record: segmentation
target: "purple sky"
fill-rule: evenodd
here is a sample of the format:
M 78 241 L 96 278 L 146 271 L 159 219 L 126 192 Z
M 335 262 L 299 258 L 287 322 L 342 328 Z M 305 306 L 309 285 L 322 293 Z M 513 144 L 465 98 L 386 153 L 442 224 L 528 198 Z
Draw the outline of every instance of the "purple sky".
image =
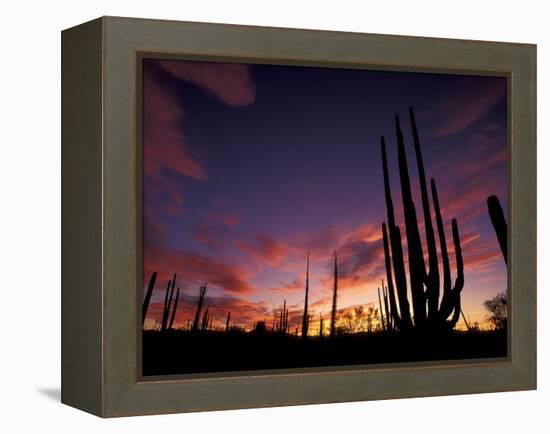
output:
M 506 288 L 506 270 L 486 208 L 486 197 L 496 193 L 507 212 L 506 175 L 506 78 L 419 73 L 156 60 L 144 60 L 143 71 L 144 233 L 144 283 L 155 270 L 159 277 L 148 324 L 158 317 L 166 280 L 176 271 L 184 298 L 175 323 L 184 325 L 191 316 L 200 283 L 208 282 L 207 304 L 215 311 L 214 325 L 221 325 L 229 309 L 236 324 L 249 326 L 256 320 L 272 318 L 272 311 L 286 300 L 291 310 L 291 329 L 302 313 L 306 251 L 311 251 L 310 305 L 316 316 L 330 313 L 331 253 L 338 250 L 340 269 L 339 309 L 377 301 L 376 289 L 384 275 L 380 224 L 386 220 L 379 137 L 386 136 L 392 188 L 398 223 L 401 219 L 400 192 L 397 168 L 394 115 L 400 114 L 418 216 L 422 216 L 412 141 L 407 112 L 410 105 L 415 109 L 427 176 L 436 178 L 449 243 L 451 218 L 458 218 L 466 269 L 462 308 L 472 321 L 484 322 L 485 314 L 481 302 Z M 451 241 L 449 255 L 454 258 Z

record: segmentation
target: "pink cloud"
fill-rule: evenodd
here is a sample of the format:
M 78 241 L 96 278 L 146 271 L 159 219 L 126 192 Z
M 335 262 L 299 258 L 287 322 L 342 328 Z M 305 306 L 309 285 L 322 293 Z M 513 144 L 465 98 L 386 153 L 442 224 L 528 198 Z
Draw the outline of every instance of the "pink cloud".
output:
M 244 294 L 251 293 L 256 290 L 248 281 L 249 275 L 241 266 L 200 254 L 182 250 L 171 250 L 164 248 L 147 246 L 144 250 L 144 285 L 148 282 L 149 276 L 155 271 L 159 273 L 159 281 L 163 279 L 168 280 L 173 273 L 177 273 L 179 281 L 186 285 L 197 286 L 206 282 L 226 292 Z
M 270 265 L 274 267 L 282 263 L 285 258 L 287 253 L 285 248 L 273 238 L 262 232 L 259 230 L 251 241 L 247 241 L 239 242 L 238 245 L 244 252 L 256 259 L 267 262 Z
M 269 288 L 269 291 L 280 293 L 285 293 L 299 291 L 305 291 L 305 280 L 300 277 L 294 279 L 289 283 L 282 282 L 277 286 Z
M 198 85 L 226 104 L 233 106 L 245 106 L 254 102 L 255 96 L 255 86 L 252 78 L 250 66 L 239 64 L 204 62 L 193 62 L 162 60 L 155 63 L 178 79 L 183 80 Z
M 182 126 L 184 114 L 183 107 L 177 102 L 168 89 L 158 84 L 153 77 L 146 76 L 143 87 L 143 144 L 144 172 L 146 176 L 154 178 L 155 181 L 159 181 L 159 172 L 164 168 L 170 169 L 177 173 L 200 180 L 207 179 L 203 169 L 190 151 L 185 139 Z

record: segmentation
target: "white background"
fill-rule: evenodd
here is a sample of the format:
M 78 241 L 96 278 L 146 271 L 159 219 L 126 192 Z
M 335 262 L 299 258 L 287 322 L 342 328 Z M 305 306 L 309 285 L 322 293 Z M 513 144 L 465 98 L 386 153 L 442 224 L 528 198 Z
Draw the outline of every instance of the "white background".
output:
M 0 129 L 0 231 L 0 338 L 0 431 L 6 433 L 32 432 L 125 433 L 165 432 L 274 433 L 310 432 L 319 433 L 362 432 L 483 433 L 548 432 L 550 404 L 547 342 L 548 344 L 549 281 L 547 256 L 550 252 L 548 189 L 550 160 L 548 148 L 544 146 L 548 131 L 548 82 L 542 71 L 548 76 L 549 16 L 544 1 L 466 1 L 394 1 L 382 0 L 353 2 L 341 0 L 329 2 L 271 1 L 136 1 L 96 0 L 66 3 L 51 1 L 4 1 L 1 6 Z M 379 33 L 538 43 L 539 172 L 538 251 L 539 387 L 539 391 L 355 403 L 103 420 L 59 404 L 60 362 L 60 30 L 100 16 L 113 15 Z

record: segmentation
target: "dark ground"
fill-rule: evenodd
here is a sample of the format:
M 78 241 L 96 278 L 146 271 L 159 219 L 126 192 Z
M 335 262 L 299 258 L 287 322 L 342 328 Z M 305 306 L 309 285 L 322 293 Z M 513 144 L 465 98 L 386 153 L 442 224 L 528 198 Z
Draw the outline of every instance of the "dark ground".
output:
M 444 335 L 392 334 L 379 333 L 344 335 L 328 338 L 309 337 L 305 339 L 289 335 L 244 333 L 200 332 L 195 333 L 176 330 L 170 330 L 165 332 L 143 331 L 143 376 L 160 375 L 293 368 L 384 363 L 505 357 L 507 353 L 507 338 L 504 331 L 462 332 L 455 331 Z

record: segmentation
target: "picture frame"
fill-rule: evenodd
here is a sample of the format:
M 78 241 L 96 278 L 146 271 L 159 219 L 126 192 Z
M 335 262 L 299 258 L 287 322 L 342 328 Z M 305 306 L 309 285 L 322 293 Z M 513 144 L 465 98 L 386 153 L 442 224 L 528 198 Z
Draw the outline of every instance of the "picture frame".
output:
M 536 45 L 381 35 L 109 17 L 102 18 L 62 31 L 62 402 L 101 417 L 108 417 L 307 404 L 536 389 Z M 508 318 L 508 358 L 408 363 L 198 374 L 149 379 L 141 377 L 139 357 L 141 322 L 141 215 L 140 91 L 140 63 L 144 53 L 193 60 L 237 61 L 264 64 L 488 75 L 500 74 L 508 77 L 508 228 Z

